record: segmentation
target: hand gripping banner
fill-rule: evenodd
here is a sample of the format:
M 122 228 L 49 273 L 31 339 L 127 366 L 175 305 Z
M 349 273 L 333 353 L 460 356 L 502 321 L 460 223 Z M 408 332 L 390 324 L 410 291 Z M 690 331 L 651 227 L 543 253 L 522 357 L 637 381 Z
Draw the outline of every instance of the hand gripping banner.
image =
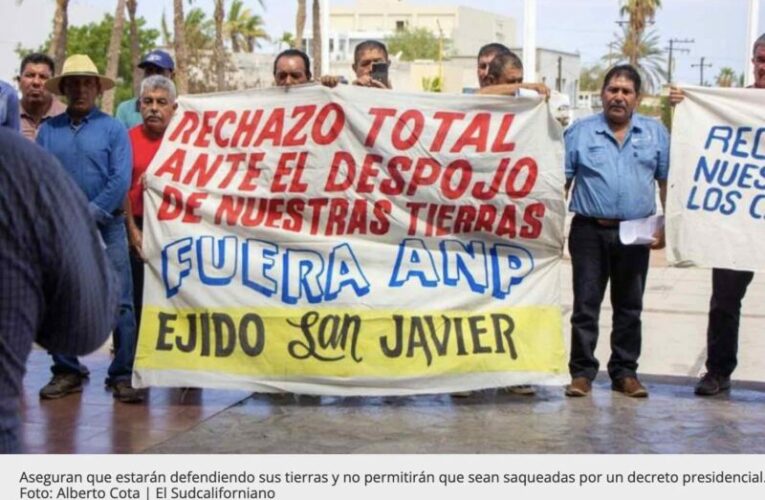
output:
M 134 383 L 139 386 L 187 386 L 344 395 L 396 395 L 455 391 L 528 383 L 563 383 L 566 362 L 562 335 L 559 268 L 562 253 L 564 214 L 561 132 L 542 100 L 402 93 L 345 86 L 334 89 L 311 86 L 183 97 L 146 178 L 144 240 L 148 263 Z
M 765 269 L 765 254 L 760 250 L 765 239 L 765 119 L 765 91 L 757 89 L 717 89 L 693 87 L 684 90 L 686 97 L 677 107 L 673 121 L 667 213 L 668 260 L 674 264 L 756 271 Z

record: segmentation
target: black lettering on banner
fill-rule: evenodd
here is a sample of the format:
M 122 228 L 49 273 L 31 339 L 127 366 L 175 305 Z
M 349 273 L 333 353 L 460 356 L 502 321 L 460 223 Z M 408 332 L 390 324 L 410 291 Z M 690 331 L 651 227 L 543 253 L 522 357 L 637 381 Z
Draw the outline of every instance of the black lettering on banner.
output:
M 358 340 L 361 329 L 361 318 L 356 315 L 328 315 L 321 317 L 317 311 L 311 311 L 304 314 L 298 323 L 286 320 L 289 325 L 301 330 L 304 340 L 294 340 L 288 343 L 288 353 L 296 359 L 302 360 L 312 358 L 322 361 L 329 362 L 343 360 L 348 354 L 357 364 L 363 360 L 358 354 L 357 349 Z

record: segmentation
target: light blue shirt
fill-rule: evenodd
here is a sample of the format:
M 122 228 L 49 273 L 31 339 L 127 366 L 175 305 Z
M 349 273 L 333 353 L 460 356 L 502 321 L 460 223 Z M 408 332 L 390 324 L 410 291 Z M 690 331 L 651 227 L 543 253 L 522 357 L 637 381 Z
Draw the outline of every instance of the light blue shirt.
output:
M 128 130 L 135 126 L 143 123 L 143 118 L 137 108 L 138 103 L 137 98 L 133 98 L 122 102 L 117 108 L 115 118 L 121 122 L 125 127 Z
M 628 220 L 646 217 L 655 213 L 655 180 L 667 180 L 669 161 L 669 135 L 662 122 L 634 113 L 631 119 L 630 127 L 621 146 L 610 129 L 604 115 L 600 113 L 577 121 L 567 130 L 564 137 L 566 150 L 565 171 L 567 181 L 574 179 L 574 183 L 570 206 L 571 211 L 584 216 L 608 219 Z
M 36 140 L 38 144 L 55 156 L 85 194 L 89 202 L 90 211 L 97 223 L 105 224 L 111 221 L 116 210 L 121 208 L 131 181 L 132 167 L 132 153 L 127 132 L 123 125 L 115 119 L 95 108 L 75 127 L 67 113 L 63 113 L 44 122 L 40 129 Z
M 20 131 L 20 112 L 18 95 L 15 89 L 4 81 L 0 81 L 0 126 L 9 128 L 18 132 Z

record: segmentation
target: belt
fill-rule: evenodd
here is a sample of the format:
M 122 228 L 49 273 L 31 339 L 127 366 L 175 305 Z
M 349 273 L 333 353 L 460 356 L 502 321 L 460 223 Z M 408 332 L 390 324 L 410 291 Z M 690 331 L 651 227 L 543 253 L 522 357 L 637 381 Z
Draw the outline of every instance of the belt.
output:
M 618 227 L 621 221 L 622 220 L 616 219 L 612 219 L 589 217 L 578 214 L 574 217 L 586 222 L 596 224 L 602 227 L 613 228 Z

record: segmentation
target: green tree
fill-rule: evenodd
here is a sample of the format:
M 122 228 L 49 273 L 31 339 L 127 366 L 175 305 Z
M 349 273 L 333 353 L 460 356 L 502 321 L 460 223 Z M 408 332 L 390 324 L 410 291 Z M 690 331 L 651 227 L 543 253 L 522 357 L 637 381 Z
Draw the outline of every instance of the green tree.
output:
M 581 91 L 600 91 L 602 87 L 602 83 L 606 70 L 604 67 L 599 64 L 595 64 L 588 67 L 584 67 L 581 69 L 579 82 Z
M 631 63 L 639 72 L 643 81 L 643 93 L 651 94 L 659 89 L 662 81 L 668 79 L 665 68 L 666 62 L 663 51 L 659 46 L 659 36 L 655 31 L 643 32 L 636 51 L 634 51 L 630 39 L 629 29 L 624 27 L 621 35 L 617 35 L 615 43 L 617 64 L 630 62 L 630 57 L 637 55 L 636 63 Z M 604 61 L 610 56 L 604 56 Z
M 389 53 L 394 54 L 401 53 L 400 59 L 404 61 L 411 61 L 417 59 L 423 59 L 438 60 L 439 56 L 439 40 L 437 36 L 425 28 L 408 29 L 408 28 L 396 32 L 393 36 L 387 38 L 386 42 Z M 445 40 L 445 46 L 449 40 Z
M 715 80 L 717 86 L 722 87 L 733 87 L 736 80 L 736 74 L 732 68 L 728 67 L 724 67 L 720 69 L 720 70 Z
M 262 17 L 251 12 L 250 9 L 243 8 L 243 0 L 234 0 L 229 11 L 224 26 L 224 32 L 230 41 L 233 52 L 237 53 L 245 50 L 250 53 L 254 52 L 256 47 L 260 47 L 259 40 L 268 40 L 269 38 L 263 27 L 264 23 Z
M 625 29 L 623 50 L 627 60 L 632 66 L 637 66 L 640 57 L 641 45 L 644 39 L 643 35 L 649 22 L 653 21 L 657 10 L 661 7 L 661 0 L 622 0 L 620 12 L 622 16 L 627 15 L 629 19 Z
M 102 73 L 107 65 L 107 50 L 114 26 L 114 17 L 110 14 L 106 14 L 101 21 L 79 26 L 70 26 L 67 34 L 69 54 L 88 54 Z M 117 85 L 115 102 L 120 102 L 133 96 L 132 85 L 133 81 L 132 65 L 130 49 L 130 36 L 127 29 L 123 34 L 120 45 L 117 78 Z M 140 52 L 146 53 L 155 47 L 160 34 L 156 29 L 146 28 L 146 20 L 138 17 L 137 22 Z M 33 51 L 47 52 L 52 42 L 52 33 L 50 38 L 40 47 L 34 49 L 17 47 L 16 52 L 21 57 Z

